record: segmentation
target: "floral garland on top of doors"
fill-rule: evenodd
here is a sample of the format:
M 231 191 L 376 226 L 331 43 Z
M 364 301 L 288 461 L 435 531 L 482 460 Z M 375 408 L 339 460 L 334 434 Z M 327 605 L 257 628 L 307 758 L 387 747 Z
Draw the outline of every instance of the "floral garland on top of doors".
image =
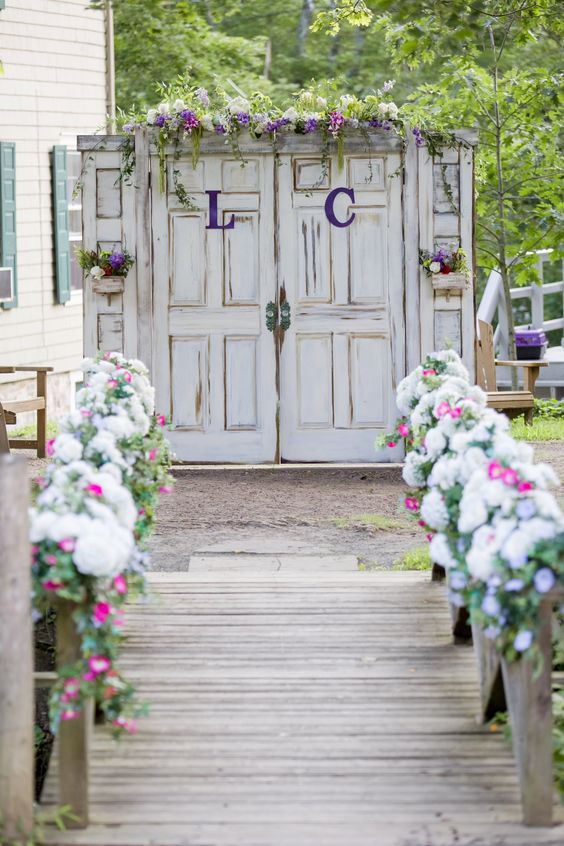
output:
M 370 135 L 373 130 L 393 133 L 405 142 L 407 125 L 398 106 L 391 98 L 394 81 L 390 80 L 374 93 L 362 98 L 315 86 L 293 95 L 291 105 L 284 110 L 276 106 L 270 98 L 257 91 L 248 97 L 241 92 L 232 98 L 222 89 L 211 94 L 205 88 L 193 86 L 187 78 L 180 78 L 176 83 L 159 89 L 163 101 L 143 114 L 133 112 L 122 117 L 121 129 L 127 136 L 123 148 L 123 176 L 130 177 L 134 167 L 134 152 L 132 135 L 137 127 L 147 126 L 154 129 L 160 164 L 161 190 L 165 188 L 166 150 L 172 145 L 176 161 L 180 156 L 182 145 L 187 140 L 191 142 L 194 168 L 198 161 L 202 137 L 207 134 L 223 137 L 235 157 L 244 165 L 244 158 L 238 144 L 242 133 L 255 140 L 268 139 L 276 153 L 279 136 L 291 133 L 303 136 L 317 136 L 321 142 L 322 172 L 319 183 L 324 181 L 332 141 L 336 143 L 339 167 L 343 166 L 345 136 L 351 133 L 360 133 L 365 140 L 367 152 L 372 148 Z M 452 146 L 455 140 L 454 134 L 432 132 L 413 127 L 411 131 L 417 146 L 428 145 L 431 153 L 440 145 Z M 180 172 L 173 167 L 174 188 L 181 204 L 191 208 L 194 204 L 180 181 Z

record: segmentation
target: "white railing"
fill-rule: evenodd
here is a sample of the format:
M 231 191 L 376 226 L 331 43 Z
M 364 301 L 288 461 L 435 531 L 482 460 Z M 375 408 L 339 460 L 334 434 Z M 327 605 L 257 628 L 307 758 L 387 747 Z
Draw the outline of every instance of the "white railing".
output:
M 564 271 L 560 281 L 544 283 L 544 267 L 549 261 L 552 250 L 537 250 L 537 268 L 542 284 L 534 284 L 510 289 L 512 301 L 529 298 L 531 318 L 530 323 L 518 326 L 515 328 L 525 328 L 529 326 L 546 331 L 558 329 L 563 330 L 563 337 L 562 342 L 564 346 Z M 494 342 L 498 355 L 502 358 L 508 358 L 508 341 L 507 312 L 502 283 L 501 274 L 496 269 L 490 273 L 477 313 L 477 319 L 492 323 L 497 314 L 498 324 L 494 333 Z M 549 295 L 559 293 L 562 299 L 561 317 L 549 320 L 544 319 L 544 298 Z M 563 265 L 561 261 L 561 270 Z

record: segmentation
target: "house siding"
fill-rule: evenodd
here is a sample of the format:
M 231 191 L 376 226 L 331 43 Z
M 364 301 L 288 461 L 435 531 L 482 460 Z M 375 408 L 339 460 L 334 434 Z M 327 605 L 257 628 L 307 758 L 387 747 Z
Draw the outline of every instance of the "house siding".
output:
M 75 293 L 65 305 L 57 304 L 55 276 L 51 152 L 54 145 L 63 144 L 76 150 L 76 135 L 95 132 L 104 126 L 106 118 L 106 45 L 104 11 L 88 9 L 86 0 L 8 0 L 0 15 L 0 57 L 4 66 L 4 75 L 0 77 L 0 141 L 13 141 L 16 145 L 16 183 L 18 306 L 10 310 L 0 309 L 0 364 L 47 364 L 53 366 L 51 415 L 67 409 L 71 398 L 71 373 L 77 370 L 82 356 L 82 296 Z M 14 385 L 15 377 L 1 377 L 0 397 L 23 396 L 33 390 L 33 383 Z

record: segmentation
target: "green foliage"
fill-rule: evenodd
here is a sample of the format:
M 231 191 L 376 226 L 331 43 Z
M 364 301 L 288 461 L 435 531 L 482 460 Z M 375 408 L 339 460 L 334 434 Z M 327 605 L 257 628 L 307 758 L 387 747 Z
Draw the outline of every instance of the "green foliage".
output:
M 564 400 L 548 399 L 534 399 L 534 413 L 536 418 L 545 419 L 559 419 L 564 418 Z
M 432 568 L 432 564 L 428 545 L 418 546 L 405 552 L 403 556 L 395 561 L 390 570 L 399 571 L 427 571 Z

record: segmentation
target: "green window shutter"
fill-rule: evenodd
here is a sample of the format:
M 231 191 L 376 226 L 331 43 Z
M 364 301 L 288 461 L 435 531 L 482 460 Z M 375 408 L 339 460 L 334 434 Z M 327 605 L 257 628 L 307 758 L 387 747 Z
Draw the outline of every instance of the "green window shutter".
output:
M 15 142 L 0 142 L 0 267 L 11 267 L 13 272 L 13 299 L 2 303 L 2 308 L 9 309 L 17 306 L 17 250 L 16 227 L 16 181 L 15 158 Z
M 52 152 L 52 183 L 53 205 L 56 298 L 58 303 L 63 304 L 69 300 L 71 295 L 71 282 L 69 228 L 68 199 L 67 188 L 67 149 L 65 145 L 54 145 Z

